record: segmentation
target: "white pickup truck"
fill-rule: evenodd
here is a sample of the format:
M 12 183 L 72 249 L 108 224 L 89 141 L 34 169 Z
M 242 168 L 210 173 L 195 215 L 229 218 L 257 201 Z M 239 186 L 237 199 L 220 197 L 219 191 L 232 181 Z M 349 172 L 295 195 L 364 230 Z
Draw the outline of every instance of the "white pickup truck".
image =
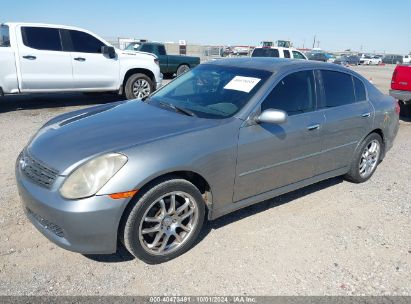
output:
M 147 53 L 122 51 L 113 47 L 103 39 L 88 31 L 81 29 L 67 26 L 27 23 L 6 23 L 0 25 L 0 96 L 8 94 L 22 94 L 60 92 L 117 92 L 125 95 L 126 99 L 144 98 L 161 85 L 162 78 L 157 57 Z

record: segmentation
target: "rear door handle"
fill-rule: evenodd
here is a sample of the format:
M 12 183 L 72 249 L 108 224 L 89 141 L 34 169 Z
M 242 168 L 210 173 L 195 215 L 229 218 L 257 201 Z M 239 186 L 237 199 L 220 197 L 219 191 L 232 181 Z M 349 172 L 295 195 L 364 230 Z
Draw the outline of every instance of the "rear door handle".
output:
M 313 124 L 315 125 L 311 125 L 306 128 L 310 131 L 315 130 L 316 130 L 320 128 L 320 124 Z
M 28 55 L 22 57 L 25 59 L 32 60 L 36 60 L 36 56 Z
M 74 59 L 74 60 L 82 62 L 86 61 L 86 59 L 82 57 L 77 57 L 75 58 Z
M 362 116 L 363 118 L 367 118 L 371 116 L 371 113 L 367 112 L 369 113 L 363 113 Z

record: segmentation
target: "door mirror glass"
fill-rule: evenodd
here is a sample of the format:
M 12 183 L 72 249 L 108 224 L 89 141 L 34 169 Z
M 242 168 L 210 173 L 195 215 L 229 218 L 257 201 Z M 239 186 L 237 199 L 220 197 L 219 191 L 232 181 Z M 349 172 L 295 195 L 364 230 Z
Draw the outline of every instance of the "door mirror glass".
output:
M 285 123 L 287 120 L 287 114 L 285 111 L 274 109 L 268 109 L 264 111 L 257 117 L 257 122 L 260 123 L 279 124 Z
M 107 55 L 110 58 L 115 58 L 115 53 L 116 55 L 114 47 L 108 46 L 102 46 L 101 48 L 101 52 L 103 55 Z

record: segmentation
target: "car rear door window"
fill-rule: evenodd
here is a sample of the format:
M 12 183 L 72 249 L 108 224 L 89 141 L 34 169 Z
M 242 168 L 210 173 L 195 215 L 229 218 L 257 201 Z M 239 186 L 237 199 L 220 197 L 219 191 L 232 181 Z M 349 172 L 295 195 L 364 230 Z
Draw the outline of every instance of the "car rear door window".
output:
M 357 102 L 367 100 L 365 87 L 362 81 L 355 77 L 353 77 L 354 82 L 355 94 L 355 98 Z
M 91 35 L 87 33 L 81 31 L 73 30 L 69 30 L 71 40 L 72 44 L 72 51 L 74 52 L 89 53 L 101 53 L 101 47 L 106 45 L 103 42 Z
M 162 55 L 162 56 L 166 55 L 166 50 L 164 45 L 158 45 L 158 55 Z
M 323 106 L 326 107 L 335 107 L 353 103 L 356 101 L 354 91 L 352 76 L 348 74 L 340 72 L 327 70 L 322 70 L 321 72 L 323 85 L 324 87 L 325 98 Z
M 1 25 L 0 28 L 0 47 L 10 47 L 10 42 L 9 27 L 6 25 Z
M 316 99 L 315 88 L 313 71 L 301 71 L 289 75 L 282 79 L 271 92 L 264 101 L 261 106 L 261 110 L 263 111 L 267 109 L 277 109 L 285 111 L 289 115 L 294 115 L 314 110 Z
M 38 27 L 22 27 L 21 29 L 23 41 L 23 44 L 28 47 L 39 50 L 60 51 L 62 50 L 62 46 L 59 29 L 54 28 Z
M 258 48 L 254 50 L 252 54 L 252 57 L 279 57 L 279 53 L 278 49 L 264 48 Z
M 290 52 L 287 50 L 283 50 L 284 56 L 284 58 L 290 58 L 291 56 L 290 57 Z

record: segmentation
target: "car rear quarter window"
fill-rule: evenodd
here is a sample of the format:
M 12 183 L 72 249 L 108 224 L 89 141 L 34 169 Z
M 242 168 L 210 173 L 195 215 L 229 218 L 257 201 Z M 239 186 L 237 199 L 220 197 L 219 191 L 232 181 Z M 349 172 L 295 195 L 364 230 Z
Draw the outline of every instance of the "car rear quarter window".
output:
M 10 47 L 10 42 L 9 27 L 6 25 L 1 25 L 0 28 L 0 47 Z
M 253 51 L 252 56 L 253 57 L 279 57 L 279 53 L 278 49 L 264 48 L 257 48 Z
M 73 30 L 69 30 L 72 45 L 72 49 L 70 49 L 74 52 L 89 53 L 101 53 L 101 47 L 106 45 L 103 42 L 91 35 L 87 33 L 81 31 Z
M 284 58 L 290 58 L 291 56 L 290 57 L 290 52 L 287 50 L 283 50 L 284 56 Z
M 277 109 L 285 111 L 289 116 L 311 111 L 315 108 L 314 107 L 316 98 L 313 71 L 301 71 L 289 75 L 283 78 L 275 87 L 263 102 L 260 109 L 263 111 L 267 109 Z
M 22 27 L 21 29 L 23 41 L 24 45 L 31 48 L 41 50 L 58 51 L 62 51 L 62 46 L 59 29 L 54 28 L 38 27 Z
M 324 89 L 325 97 L 324 104 L 323 106 L 328 108 L 331 107 L 336 107 L 354 103 L 355 101 L 354 87 L 351 75 L 342 72 L 323 70 L 321 72 Z
M 357 102 L 366 100 L 367 99 L 366 94 L 366 90 L 364 85 L 362 81 L 355 77 L 353 77 L 354 83 L 355 94 L 355 98 Z
M 292 51 L 294 59 L 305 59 L 305 58 L 300 52 L 296 51 Z

